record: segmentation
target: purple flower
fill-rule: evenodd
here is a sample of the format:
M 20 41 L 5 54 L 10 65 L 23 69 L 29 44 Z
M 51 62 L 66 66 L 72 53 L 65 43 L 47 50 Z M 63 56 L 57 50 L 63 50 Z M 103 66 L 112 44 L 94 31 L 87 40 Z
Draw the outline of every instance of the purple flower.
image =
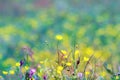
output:
M 36 69 L 32 69 L 34 68 L 30 69 L 29 74 L 29 78 L 32 78 L 33 75 L 36 71 Z
M 44 75 L 43 78 L 43 80 L 47 80 L 47 75 Z
M 24 61 L 22 60 L 20 60 L 20 68 L 24 63 Z
M 83 75 L 82 73 L 79 73 L 77 74 L 78 78 L 82 79 Z

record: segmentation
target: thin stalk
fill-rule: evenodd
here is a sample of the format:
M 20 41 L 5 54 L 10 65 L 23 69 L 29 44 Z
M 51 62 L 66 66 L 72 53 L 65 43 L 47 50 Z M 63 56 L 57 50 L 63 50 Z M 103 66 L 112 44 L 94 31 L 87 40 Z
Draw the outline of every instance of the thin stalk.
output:
M 90 61 L 94 55 L 95 54 L 91 55 L 85 66 L 83 73 L 84 73 L 84 77 L 85 79 L 85 75 L 86 69 Z
M 59 40 L 57 43 L 57 48 L 58 60 L 58 65 L 60 62 L 59 55 L 60 57 L 59 50 Z

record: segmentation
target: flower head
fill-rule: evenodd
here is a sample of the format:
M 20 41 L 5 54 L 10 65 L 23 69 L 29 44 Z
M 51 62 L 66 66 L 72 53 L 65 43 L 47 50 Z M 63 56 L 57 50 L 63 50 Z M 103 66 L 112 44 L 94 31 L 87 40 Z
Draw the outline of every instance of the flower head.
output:
M 6 71 L 2 71 L 3 74 L 6 75 L 9 73 Z
M 36 72 L 36 69 L 32 68 L 31 70 L 30 68 L 29 74 L 29 78 L 32 78 L 33 74 Z
M 80 80 L 83 76 L 83 74 L 82 73 L 78 73 L 77 75 L 79 79 L 80 77 Z
M 20 68 L 24 63 L 24 61 L 22 60 L 20 60 Z
M 43 75 L 43 80 L 47 80 L 47 75 Z
M 84 57 L 84 61 L 88 61 L 89 59 L 90 58 Z
M 65 55 L 68 53 L 64 50 L 61 50 L 61 52 Z
M 63 39 L 64 38 L 60 35 L 56 35 L 56 40 L 60 40 L 59 41 Z
M 11 70 L 8 72 L 12 75 L 16 74 L 15 73 L 15 71 Z
M 72 64 L 69 62 L 66 63 L 67 66 L 71 66 Z
M 57 73 L 61 75 L 61 70 L 62 72 L 63 68 L 62 66 L 58 66 L 57 69 Z
M 16 67 L 19 67 L 20 65 L 20 63 L 18 61 L 16 64 Z

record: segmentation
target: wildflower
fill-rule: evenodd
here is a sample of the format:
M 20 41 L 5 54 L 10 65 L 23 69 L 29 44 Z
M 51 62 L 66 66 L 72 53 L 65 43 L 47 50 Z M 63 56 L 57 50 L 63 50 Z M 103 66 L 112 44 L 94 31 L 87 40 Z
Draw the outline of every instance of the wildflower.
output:
M 63 68 L 62 66 L 58 66 L 57 69 L 57 73 L 61 75 L 61 70 L 62 72 Z
M 116 76 L 116 79 L 119 79 L 119 76 Z
M 20 63 L 18 61 L 16 64 L 16 67 L 19 67 L 20 65 Z
M 25 70 L 28 70 L 30 68 L 27 66 L 25 66 Z
M 90 58 L 84 57 L 84 61 L 88 61 L 89 59 Z
M 24 63 L 24 61 L 22 60 L 20 60 L 20 68 Z
M 16 73 L 12 70 L 11 70 L 8 72 L 12 75 L 14 75 Z
M 83 75 L 82 73 L 78 73 L 77 75 L 79 79 L 80 77 L 80 80 L 82 79 Z
M 62 57 L 66 58 L 65 59 L 69 56 L 66 55 Z
M 36 71 L 36 69 L 32 69 L 34 68 L 30 69 L 29 74 L 29 78 L 32 78 L 33 75 Z
M 63 39 L 64 38 L 60 35 L 56 35 L 56 40 L 60 40 L 59 41 Z
M 1 72 L 5 75 L 7 75 L 9 73 L 6 71 Z
M 43 64 L 45 62 L 41 61 L 40 60 L 40 64 Z
M 105 72 L 102 72 L 101 75 L 102 76 L 104 77 L 106 74 Z
M 86 51 L 86 53 L 90 55 L 94 53 L 94 52 L 92 48 L 87 48 Z
M 91 73 L 87 71 L 87 72 L 84 73 L 87 75 L 89 75 Z
M 58 70 L 62 71 L 63 69 L 63 67 L 62 66 L 58 66 L 57 69 Z
M 75 59 L 78 58 L 79 54 L 79 50 L 76 50 L 75 53 Z
M 71 66 L 72 64 L 69 62 L 66 63 L 67 66 Z
M 61 52 L 65 55 L 68 53 L 64 50 L 61 50 Z
M 43 75 L 43 80 L 47 80 L 47 75 Z

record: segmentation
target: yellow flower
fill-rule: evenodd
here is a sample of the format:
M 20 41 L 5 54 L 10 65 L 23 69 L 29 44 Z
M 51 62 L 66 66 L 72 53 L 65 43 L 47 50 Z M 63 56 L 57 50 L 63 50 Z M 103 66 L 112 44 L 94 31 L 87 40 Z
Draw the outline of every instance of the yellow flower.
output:
M 30 68 L 27 66 L 25 66 L 25 70 L 28 70 Z
M 79 57 L 79 50 L 76 50 L 75 53 L 75 59 Z
M 64 38 L 60 35 L 56 35 L 56 40 L 60 40 L 59 41 L 63 39 Z
M 57 73 L 61 75 L 61 71 L 57 70 Z
M 107 74 L 105 72 L 101 72 L 101 74 L 103 77 Z
M 87 71 L 86 70 L 85 74 L 88 75 L 91 73 Z
M 9 73 L 6 71 L 2 71 L 3 74 L 6 75 Z
M 41 61 L 40 60 L 40 64 L 43 64 L 45 62 Z
M 86 51 L 86 53 L 90 55 L 94 53 L 94 50 L 91 48 L 87 48 Z
M 14 75 L 16 73 L 12 70 L 11 70 L 8 72 L 12 75 Z
M 66 63 L 67 66 L 71 66 L 72 64 L 69 62 Z
M 90 58 L 84 57 L 84 61 L 88 61 L 89 59 Z
M 68 53 L 64 50 L 61 50 L 61 51 L 64 55 Z
M 18 61 L 16 64 L 16 67 L 19 67 L 20 65 L 20 63 Z
M 58 66 L 57 69 L 57 73 L 61 75 L 61 70 L 62 72 L 63 68 L 62 66 Z
M 59 66 L 58 65 L 57 70 L 62 71 L 63 69 L 63 67 L 62 66 Z
M 119 78 L 119 76 L 116 76 L 116 79 L 118 80 Z
M 68 56 L 66 55 L 64 56 L 65 60 Z

